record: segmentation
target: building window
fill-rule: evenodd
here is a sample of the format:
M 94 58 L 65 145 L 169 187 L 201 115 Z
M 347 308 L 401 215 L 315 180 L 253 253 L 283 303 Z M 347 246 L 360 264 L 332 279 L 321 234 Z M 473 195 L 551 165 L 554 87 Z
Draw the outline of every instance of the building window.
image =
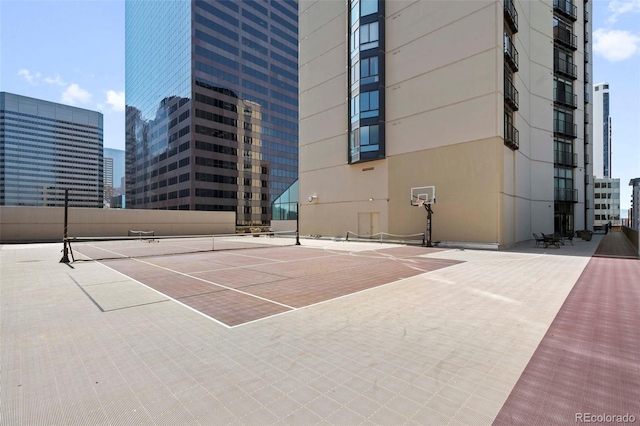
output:
M 378 82 L 379 76 L 378 57 L 365 58 L 361 60 L 360 71 L 361 84 L 366 84 Z
M 373 22 L 373 23 L 360 26 L 360 50 L 366 50 L 378 47 L 379 35 L 379 26 L 378 22 Z

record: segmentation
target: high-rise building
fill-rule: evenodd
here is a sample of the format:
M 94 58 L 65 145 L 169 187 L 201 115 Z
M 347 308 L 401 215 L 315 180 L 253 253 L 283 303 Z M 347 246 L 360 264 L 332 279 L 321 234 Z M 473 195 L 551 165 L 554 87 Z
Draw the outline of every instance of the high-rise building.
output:
M 630 180 L 629 184 L 632 188 L 631 208 L 629 209 L 629 213 L 630 227 L 637 230 L 640 229 L 640 178 L 635 178 Z
M 603 229 L 604 225 L 610 223 L 615 226 L 621 225 L 620 210 L 620 179 L 608 178 L 595 178 L 594 187 L 594 229 Z
M 224 211 L 236 211 L 239 225 L 269 224 L 271 203 L 297 178 L 298 130 L 298 1 L 261 1 L 198 0 L 156 2 L 126 1 L 126 208 L 178 209 Z
M 103 200 L 103 115 L 98 112 L 4 92 L 0 92 L 0 206 L 64 206 L 65 190 L 69 190 L 69 206 L 101 208 Z
M 412 1 L 353 0 L 342 2 L 308 0 L 300 3 L 300 233 L 343 237 L 349 230 L 365 236 L 381 232 L 404 236 L 425 231 L 426 210 L 410 205 L 412 187 L 436 186 L 432 240 L 507 245 L 532 238 L 532 233 L 568 232 L 593 226 L 589 219 L 590 167 L 589 76 L 591 72 L 590 15 L 592 2 L 552 1 L 552 8 L 544 1 Z
M 594 99 L 593 106 L 593 166 L 593 173 L 596 178 L 608 178 L 612 177 L 611 171 L 612 161 L 612 130 L 610 112 L 609 84 L 605 82 L 593 85 L 593 95 Z
M 113 170 L 114 164 L 113 158 L 108 157 L 104 157 L 104 171 L 103 175 L 104 187 L 104 194 L 103 201 L 106 207 L 108 206 L 112 197 L 114 193 L 114 177 Z

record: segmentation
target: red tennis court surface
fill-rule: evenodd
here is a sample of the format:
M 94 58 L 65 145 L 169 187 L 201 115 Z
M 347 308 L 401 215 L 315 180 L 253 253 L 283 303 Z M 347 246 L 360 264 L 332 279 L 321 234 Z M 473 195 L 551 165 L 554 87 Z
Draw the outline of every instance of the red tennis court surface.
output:
M 640 417 L 640 332 L 640 263 L 636 260 L 593 257 L 572 290 L 495 420 L 494 425 L 534 424 L 547 425 L 584 423 L 586 413 L 595 416 L 615 416 L 634 415 L 637 422 Z M 604 423 L 614 423 L 604 418 Z
M 235 326 L 336 298 L 456 264 L 461 262 L 426 258 L 420 256 L 442 250 L 431 248 L 401 246 L 376 250 L 352 252 L 295 246 L 187 254 L 137 259 L 106 260 L 102 263 L 228 326 Z

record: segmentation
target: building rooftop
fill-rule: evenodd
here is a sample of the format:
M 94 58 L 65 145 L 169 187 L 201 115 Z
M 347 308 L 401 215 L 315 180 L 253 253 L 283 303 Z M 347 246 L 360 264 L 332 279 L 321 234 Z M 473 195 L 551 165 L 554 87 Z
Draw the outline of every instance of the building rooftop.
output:
M 61 244 L 0 245 L 2 310 L 1 315 L 2 349 L 0 410 L 4 424 L 382 424 L 547 424 L 574 423 L 579 413 L 640 416 L 640 328 L 640 297 L 635 282 L 640 274 L 637 252 L 619 231 L 551 248 L 534 248 L 530 241 L 507 251 L 440 249 L 305 239 L 301 246 L 92 262 L 59 263 Z

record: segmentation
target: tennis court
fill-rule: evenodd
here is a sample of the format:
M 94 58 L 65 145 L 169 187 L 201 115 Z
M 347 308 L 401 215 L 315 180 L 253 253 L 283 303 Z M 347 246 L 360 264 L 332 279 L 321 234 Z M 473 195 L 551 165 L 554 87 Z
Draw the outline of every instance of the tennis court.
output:
M 297 246 L 294 239 L 280 236 L 240 237 L 220 239 L 137 240 L 92 242 L 72 246 L 76 257 L 89 257 L 126 276 L 149 288 L 163 295 L 203 314 L 228 327 L 233 327 L 325 302 L 361 291 L 396 282 L 424 273 L 460 263 L 459 261 L 430 258 L 424 256 L 441 250 L 432 248 L 351 243 L 344 243 L 344 250 L 326 249 L 319 240 Z

